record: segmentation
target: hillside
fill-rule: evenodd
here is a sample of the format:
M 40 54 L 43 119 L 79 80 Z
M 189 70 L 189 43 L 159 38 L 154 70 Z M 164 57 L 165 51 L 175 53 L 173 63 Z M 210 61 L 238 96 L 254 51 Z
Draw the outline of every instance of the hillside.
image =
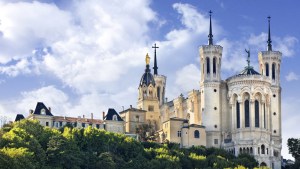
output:
M 163 145 L 149 142 L 141 143 L 133 139 L 120 134 L 113 133 L 93 128 L 79 129 L 66 127 L 59 130 L 41 126 L 38 121 L 27 120 L 23 120 L 19 122 L 4 126 L 0 131 L 0 168 L 4 169 L 8 169 L 12 168 L 17 169 L 26 167 L 26 169 L 43 168 L 47 169 L 52 168 L 70 168 L 74 169 L 85 168 L 96 168 L 115 169 L 119 168 L 146 169 L 164 169 L 168 168 L 172 169 L 213 168 L 255 168 L 258 164 L 254 158 L 245 154 L 236 157 L 222 149 L 199 147 L 194 147 L 187 149 L 181 149 L 177 144 L 171 143 Z

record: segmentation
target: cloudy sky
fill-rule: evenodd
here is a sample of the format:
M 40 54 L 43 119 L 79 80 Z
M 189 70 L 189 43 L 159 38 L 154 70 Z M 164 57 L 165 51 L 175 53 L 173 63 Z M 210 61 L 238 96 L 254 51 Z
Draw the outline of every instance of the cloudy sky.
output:
M 200 45 L 207 44 L 209 18 L 208 11 L 213 10 L 213 26 L 214 42 L 223 46 L 222 71 L 222 80 L 242 70 L 246 63 L 245 48 L 251 48 L 251 63 L 257 71 L 257 53 L 262 50 L 266 50 L 267 32 L 267 16 L 271 16 L 271 28 L 273 44 L 273 50 L 281 51 L 283 55 L 281 71 L 282 101 L 283 151 L 284 158 L 291 158 L 286 147 L 286 140 L 290 137 L 300 137 L 299 127 L 300 115 L 298 110 L 300 89 L 300 74 L 299 41 L 300 37 L 299 24 L 300 13 L 297 7 L 300 5 L 298 1 L 288 2 L 267 0 L 263 1 L 256 0 L 248 1 L 230 0 L 226 1 L 216 0 L 184 0 L 180 1 L 136 0 L 121 1 L 115 0 L 92 0 L 88 1 L 76 0 L 63 1 L 55 0 L 42 0 L 38 1 L 26 0 L 0 0 L 0 117 L 6 116 L 9 120 L 14 120 L 16 113 L 22 113 L 27 117 L 29 109 L 35 109 L 36 102 L 40 101 L 51 107 L 53 114 L 64 116 L 78 116 L 84 114 L 88 117 L 93 111 L 95 118 L 101 118 L 101 113 L 111 107 L 119 111 L 132 105 L 136 105 L 138 84 L 145 67 L 145 56 L 147 52 L 153 59 L 153 51 L 151 47 L 156 42 L 158 46 L 158 73 L 167 76 L 167 96 L 169 100 L 192 89 L 199 89 L 200 73 L 199 55 L 198 50 Z

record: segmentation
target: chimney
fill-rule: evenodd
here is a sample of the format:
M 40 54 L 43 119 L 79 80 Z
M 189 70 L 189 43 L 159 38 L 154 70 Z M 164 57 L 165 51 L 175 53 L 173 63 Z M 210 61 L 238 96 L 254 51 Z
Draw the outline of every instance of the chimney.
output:
M 105 114 L 104 110 L 102 113 L 103 113 L 103 119 L 104 121 Z
M 91 118 L 93 121 L 93 113 L 91 113 Z
M 48 109 L 51 113 L 51 107 L 48 107 Z
M 83 120 L 85 117 L 85 115 L 83 115 Z
M 29 114 L 33 114 L 33 110 L 31 108 L 29 111 Z
M 132 109 L 132 105 L 130 105 L 131 110 Z

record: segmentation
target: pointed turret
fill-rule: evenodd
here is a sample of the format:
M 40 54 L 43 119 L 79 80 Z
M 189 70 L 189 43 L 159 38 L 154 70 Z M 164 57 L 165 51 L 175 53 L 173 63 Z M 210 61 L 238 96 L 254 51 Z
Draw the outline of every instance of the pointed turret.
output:
M 157 60 L 156 53 L 156 49 L 160 47 L 158 47 L 156 46 L 156 42 L 153 47 L 152 45 L 152 48 L 154 48 L 154 68 L 153 66 L 154 71 L 154 75 L 157 75 L 158 73 Z
M 270 21 L 271 17 L 269 15 L 268 20 L 268 39 L 267 44 L 268 42 L 267 51 L 272 51 L 272 46 L 271 42 L 272 44 L 271 38 L 270 25 Z
M 209 11 L 210 15 L 210 25 L 208 39 L 209 37 L 208 41 L 208 45 L 213 45 L 213 39 L 212 28 L 211 17 L 212 11 L 211 10 Z

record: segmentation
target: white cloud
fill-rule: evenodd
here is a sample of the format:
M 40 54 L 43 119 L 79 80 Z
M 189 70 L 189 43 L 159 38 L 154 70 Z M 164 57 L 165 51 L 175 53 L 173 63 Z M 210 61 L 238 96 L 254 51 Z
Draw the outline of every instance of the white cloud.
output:
M 22 98 L 18 101 L 17 105 L 15 105 L 17 109 L 18 110 L 23 113 L 25 110 L 26 115 L 30 108 L 31 109 L 35 109 L 36 103 L 39 102 L 44 102 L 46 106 L 51 107 L 52 111 L 52 112 L 56 112 L 56 113 L 61 115 L 65 115 L 66 110 L 70 107 L 68 95 L 54 86 L 47 86 L 39 89 L 27 92 L 22 92 Z
M 288 98 L 283 98 L 282 103 L 282 134 L 283 139 L 282 146 L 282 153 L 284 156 L 284 158 L 292 159 L 294 160 L 292 156 L 289 153 L 288 155 L 287 139 L 290 138 L 299 138 L 300 136 L 299 132 L 295 127 L 296 125 L 297 127 L 300 120 L 300 116 L 298 114 L 300 100 L 296 98 L 290 98 L 292 97 Z
M 282 38 L 276 37 L 274 37 L 274 39 L 275 43 L 276 41 L 274 50 L 277 50 L 282 52 L 283 53 L 283 57 L 290 57 L 294 56 L 295 52 L 295 46 L 298 42 L 298 39 L 295 37 L 290 36 L 286 36 Z
M 0 29 L 1 34 L 0 41 L 1 58 L 0 61 L 1 63 L 5 63 L 9 62 L 12 58 L 17 59 L 25 58 L 30 55 L 32 50 L 41 45 L 45 45 L 53 43 L 59 39 L 63 39 L 68 33 L 64 31 L 67 30 L 72 19 L 68 12 L 58 9 L 55 5 L 51 4 L 41 3 L 35 1 L 31 3 L 22 2 L 14 3 L 0 3 L 1 10 L 0 13 L 1 22 Z
M 193 89 L 197 89 L 199 88 L 200 80 L 200 70 L 194 64 L 191 64 L 187 65 L 178 71 L 176 73 L 176 79 L 175 84 L 180 88 L 180 92 L 181 91 L 187 92 Z M 178 92 L 177 94 L 179 94 Z
M 293 72 L 289 72 L 289 74 L 285 76 L 286 80 L 289 81 L 295 81 L 299 79 L 299 75 L 297 75 L 297 74 Z
M 290 36 L 286 36 L 282 37 L 272 36 L 272 47 L 273 51 L 279 51 L 283 53 L 283 57 L 290 57 L 294 56 L 295 52 L 295 46 L 298 42 L 298 40 L 296 37 Z M 252 46 L 259 51 L 263 51 L 267 49 L 267 43 L 266 43 L 268 34 L 263 32 L 264 33 L 262 33 L 258 35 L 251 34 L 249 40 L 248 39 L 248 44 Z
M 66 113 L 70 106 L 69 99 L 69 98 L 66 93 L 58 89 L 54 86 L 47 86 L 34 90 L 30 91 L 22 92 L 20 97 L 19 98 L 15 98 L 3 100 L 1 101 L 0 110 L 0 115 L 2 114 L 9 118 L 10 120 L 14 120 L 16 114 L 23 114 L 26 118 L 29 114 L 29 110 L 31 109 L 35 109 L 37 102 L 44 102 L 46 106 L 51 107 L 53 113 L 54 111 L 56 115 L 67 115 Z

